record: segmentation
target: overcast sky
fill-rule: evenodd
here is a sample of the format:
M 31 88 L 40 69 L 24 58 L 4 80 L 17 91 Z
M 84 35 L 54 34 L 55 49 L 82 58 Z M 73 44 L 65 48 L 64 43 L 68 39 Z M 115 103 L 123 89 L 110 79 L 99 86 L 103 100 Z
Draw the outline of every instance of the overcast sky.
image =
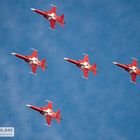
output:
M 140 77 L 137 77 L 137 84 L 135 85 L 129 82 L 131 80 L 129 74 L 111 63 L 117 61 L 129 65 L 132 61 L 131 56 L 140 59 L 140 5 L 138 0 L 72 0 L 66 1 L 58 0 L 1 0 L 0 7 L 0 69 L 0 126 L 10 126 L 15 128 L 15 137 L 12 139 L 21 140 L 83 140 L 140 140 Z M 63 118 L 59 126 L 54 119 L 51 127 L 44 126 L 45 118 L 38 113 L 26 107 L 26 103 L 42 107 L 47 104 L 46 99 L 53 101 L 53 108 L 55 112 L 59 107 Z M 48 69 L 44 72 L 40 69 L 37 70 L 37 76 L 30 74 L 31 69 L 29 65 L 22 61 L 11 55 L 11 51 L 25 55 L 29 55 L 33 52 L 30 48 L 34 48 L 38 50 L 40 59 L 46 58 L 48 65 Z M 51 9 L 50 3 L 57 5 L 57 15 L 65 14 L 66 24 L 64 28 L 56 23 L 56 31 L 49 30 L 50 25 L 48 21 L 30 10 L 31 7 L 41 9 L 46 11 Z M 75 66 L 65 61 L 63 58 L 68 57 L 77 60 L 84 58 L 83 53 L 89 54 L 90 64 L 97 63 L 98 71 L 96 78 L 91 71 L 88 81 L 80 76 L 84 75 L 81 70 Z

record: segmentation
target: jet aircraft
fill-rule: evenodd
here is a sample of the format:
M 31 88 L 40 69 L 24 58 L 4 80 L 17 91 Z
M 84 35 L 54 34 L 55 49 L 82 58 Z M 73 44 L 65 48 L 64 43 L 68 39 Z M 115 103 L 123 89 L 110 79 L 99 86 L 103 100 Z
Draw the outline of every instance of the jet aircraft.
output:
M 136 84 L 136 79 L 137 75 L 140 75 L 140 69 L 138 69 L 138 65 L 137 60 L 136 58 L 131 58 L 133 59 L 132 64 L 129 64 L 127 65 L 116 62 L 114 62 L 112 63 L 122 68 L 128 72 L 129 73 L 130 73 L 132 81 L 131 82 L 135 84 Z
M 56 13 L 56 6 L 52 5 L 52 9 L 49 11 L 42 11 L 37 9 L 31 8 L 31 10 L 41 15 L 45 18 L 49 20 L 50 22 L 51 28 L 48 28 L 54 30 L 55 30 L 55 26 L 56 22 L 61 23 L 59 24 L 63 27 L 65 23 L 64 16 L 64 14 L 60 15 L 62 16 L 57 16 Z
M 51 126 L 51 122 L 53 118 L 57 120 L 55 121 L 57 121 L 59 125 L 61 118 L 62 118 L 60 112 L 60 108 L 57 112 L 53 112 L 52 107 L 52 102 L 47 100 L 48 101 L 48 105 L 43 107 L 38 107 L 27 104 L 26 106 L 38 112 L 44 116 L 46 120 L 48 126 Z
M 88 79 L 88 75 L 89 71 L 92 71 L 95 76 L 96 76 L 97 69 L 96 68 L 96 63 L 95 63 L 92 65 L 89 64 L 89 56 L 87 55 L 85 55 L 83 60 L 75 60 L 68 58 L 64 58 L 64 60 L 68 61 L 74 64 L 82 70 L 84 74 L 85 75 L 81 77 L 83 77 L 87 79 Z
M 23 60 L 31 65 L 32 71 L 35 75 L 37 68 L 37 67 L 41 67 L 44 72 L 45 68 L 47 68 L 46 63 L 46 59 L 44 59 L 41 61 L 39 61 L 38 56 L 38 51 L 36 50 L 34 50 L 32 54 L 29 56 L 25 56 L 20 54 L 14 53 L 12 52 L 11 54 Z

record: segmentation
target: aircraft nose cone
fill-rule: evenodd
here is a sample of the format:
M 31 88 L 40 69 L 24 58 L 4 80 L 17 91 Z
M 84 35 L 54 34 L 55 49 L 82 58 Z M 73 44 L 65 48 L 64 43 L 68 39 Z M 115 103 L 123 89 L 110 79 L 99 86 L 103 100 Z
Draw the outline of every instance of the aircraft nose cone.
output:
M 27 104 L 26 105 L 27 107 L 31 107 L 31 105 Z
M 15 55 L 16 53 L 11 52 L 12 55 Z
M 31 8 L 32 11 L 35 11 L 37 9 Z
M 68 58 L 64 58 L 64 60 L 68 60 Z
M 112 63 L 116 65 L 117 63 L 118 62 L 114 62 Z

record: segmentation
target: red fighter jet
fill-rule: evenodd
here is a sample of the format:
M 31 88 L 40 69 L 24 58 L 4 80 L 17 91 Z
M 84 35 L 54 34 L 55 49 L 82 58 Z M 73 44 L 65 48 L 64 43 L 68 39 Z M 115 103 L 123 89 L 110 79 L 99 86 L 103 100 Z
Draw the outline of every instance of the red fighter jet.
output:
M 95 76 L 97 71 L 96 68 L 96 63 L 93 64 L 95 65 L 90 65 L 89 62 L 89 56 L 87 55 L 85 55 L 83 60 L 73 60 L 69 58 L 64 58 L 64 60 L 66 60 L 76 65 L 77 66 L 83 71 L 84 75 L 85 76 L 81 76 L 83 77 L 87 79 L 88 79 L 88 72 L 91 71 L 94 73 Z
M 37 68 L 37 67 L 41 67 L 44 72 L 45 68 L 47 68 L 46 65 L 46 59 L 44 59 L 41 61 L 38 60 L 38 51 L 36 50 L 34 50 L 32 54 L 29 56 L 25 56 L 20 54 L 14 53 L 12 52 L 11 54 L 23 60 L 31 65 L 32 71 L 35 75 Z
M 62 16 L 57 16 L 56 13 L 56 6 L 52 5 L 53 6 L 51 10 L 49 11 L 43 11 L 36 9 L 32 8 L 30 9 L 37 13 L 41 15 L 45 18 L 49 20 L 50 21 L 51 29 L 54 30 L 55 30 L 55 26 L 56 22 L 61 23 L 59 24 L 63 27 L 65 23 L 64 18 L 64 14 L 60 15 Z
M 114 64 L 122 68 L 128 72 L 130 73 L 132 81 L 131 82 L 135 84 L 136 84 L 136 79 L 137 75 L 140 75 L 140 71 L 137 66 L 137 59 L 135 58 L 131 58 L 133 59 L 132 64 L 127 64 L 129 65 L 122 64 L 115 62 L 113 62 Z
M 50 101 L 48 101 L 48 105 L 44 107 L 38 107 L 27 104 L 26 106 L 29 107 L 34 110 L 37 111 L 44 116 L 45 116 L 46 121 L 48 126 L 51 126 L 51 122 L 54 117 L 58 123 L 59 124 L 61 119 L 60 110 L 56 111 L 58 112 L 53 112 L 52 109 L 52 102 Z

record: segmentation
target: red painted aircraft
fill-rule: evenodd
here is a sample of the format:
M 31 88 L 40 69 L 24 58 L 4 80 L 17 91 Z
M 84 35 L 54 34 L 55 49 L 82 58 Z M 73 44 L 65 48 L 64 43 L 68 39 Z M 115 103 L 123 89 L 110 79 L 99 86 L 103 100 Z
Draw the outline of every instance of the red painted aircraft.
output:
M 25 56 L 20 54 L 14 53 L 12 52 L 11 54 L 23 60 L 31 65 L 32 71 L 35 75 L 37 68 L 37 67 L 41 67 L 44 72 L 45 68 L 47 68 L 46 65 L 46 59 L 44 59 L 41 61 L 38 60 L 38 51 L 36 50 L 34 50 L 32 54 L 29 56 Z
M 85 55 L 83 60 L 73 60 L 69 58 L 64 58 L 64 60 L 66 60 L 74 64 L 80 68 L 83 72 L 84 74 L 84 78 L 88 79 L 88 72 L 91 71 L 94 73 L 95 76 L 97 71 L 96 68 L 96 63 L 93 64 L 95 65 L 90 65 L 89 62 L 89 56 L 87 55 Z
M 135 84 L 136 84 L 136 79 L 137 75 L 140 75 L 140 69 L 138 69 L 137 63 L 137 59 L 133 58 L 131 59 L 133 59 L 132 64 L 127 64 L 129 65 L 122 64 L 115 62 L 113 62 L 114 64 L 124 69 L 125 70 L 130 73 L 132 81 L 131 82 Z
M 55 30 L 55 26 L 56 22 L 61 23 L 59 24 L 63 27 L 65 23 L 64 18 L 64 14 L 60 15 L 62 16 L 57 16 L 56 13 L 56 6 L 52 5 L 53 6 L 51 10 L 49 11 L 43 11 L 36 9 L 32 8 L 30 9 L 37 13 L 41 15 L 45 18 L 49 20 L 50 21 L 51 29 L 54 30 Z
M 60 108 L 57 112 L 53 112 L 52 109 L 52 102 L 48 101 L 48 105 L 44 107 L 38 107 L 27 104 L 26 106 L 27 106 L 36 111 L 37 111 L 44 116 L 45 116 L 46 121 L 48 126 L 51 126 L 51 122 L 54 117 L 58 123 L 59 124 L 61 119 Z

